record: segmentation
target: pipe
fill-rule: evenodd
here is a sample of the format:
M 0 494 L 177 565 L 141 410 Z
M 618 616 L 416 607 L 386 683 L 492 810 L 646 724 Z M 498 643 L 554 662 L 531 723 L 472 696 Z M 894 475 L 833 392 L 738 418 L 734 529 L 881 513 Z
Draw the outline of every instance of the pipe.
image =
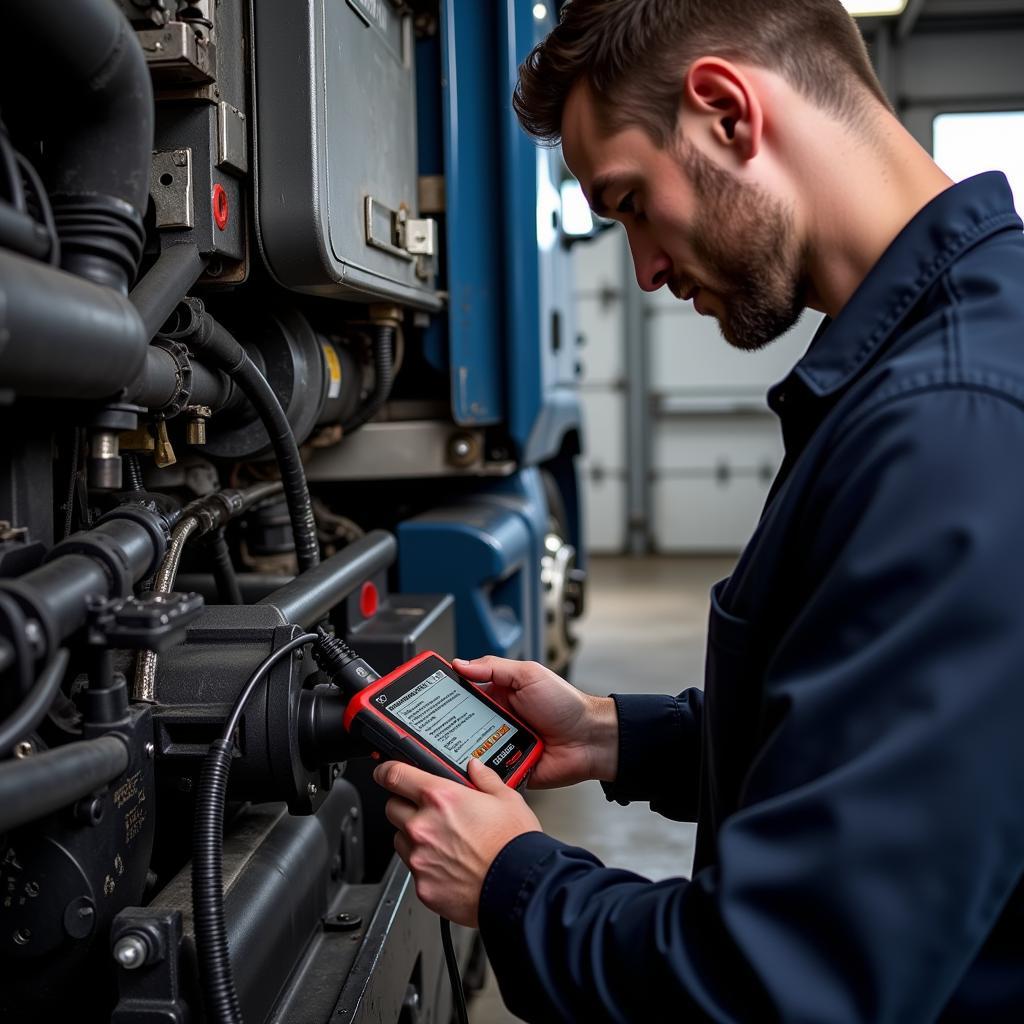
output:
M 261 600 L 258 604 L 276 607 L 286 622 L 298 625 L 305 629 L 311 628 L 329 614 L 334 607 L 371 576 L 388 568 L 396 560 L 397 544 L 393 535 L 385 531 L 375 530 L 351 544 L 313 569 L 296 577 L 293 581 Z
M 195 244 L 165 245 L 157 260 L 131 292 L 129 298 L 140 314 L 145 328 L 147 338 L 154 337 L 201 275 L 205 267 L 206 261 Z
M 127 404 L 140 405 L 152 411 L 159 411 L 176 399 L 181 388 L 181 368 L 172 353 L 152 345 L 146 351 L 143 369 L 134 381 L 130 383 L 121 400 Z M 190 360 L 192 381 L 189 393 L 189 404 L 207 406 L 214 412 L 232 408 L 243 398 L 225 374 L 208 368 L 194 360 Z
M 61 647 L 47 664 L 35 685 L 19 706 L 14 711 L 0 726 L 0 758 L 7 756 L 16 744 L 37 728 L 51 706 L 63 679 L 69 660 L 69 654 L 67 648 Z
M 53 116 L 46 140 L 46 183 L 50 192 L 62 248 L 63 268 L 125 294 L 139 264 L 144 236 L 142 220 L 148 201 L 150 168 L 154 136 L 154 102 L 151 82 L 143 51 L 128 20 L 111 0 L 77 0 L 71 17 L 66 0 L 25 0 L 5 5 L 4 60 L 45 92 Z M 48 73 L 41 78 L 34 72 L 41 59 Z
M 378 413 L 389 397 L 392 389 L 394 377 L 394 361 L 393 356 L 395 327 L 388 324 L 378 324 L 373 327 L 373 352 L 375 376 L 374 390 L 364 405 L 348 420 L 342 424 L 342 435 L 348 435 L 361 427 Z
M 114 397 L 140 374 L 146 361 L 147 340 L 141 319 L 129 301 L 110 289 L 101 287 L 66 272 L 10 252 L 0 251 L 0 334 L 8 334 L 7 345 L 0 347 L 0 381 L 20 396 L 93 400 Z
M 236 574 L 242 604 L 255 604 L 276 590 L 290 582 L 294 577 L 288 575 L 267 573 L 245 572 Z M 183 573 L 178 576 L 177 584 L 183 591 L 200 593 L 206 604 L 216 604 L 221 600 L 217 582 L 213 575 L 204 573 Z
M 95 739 L 79 741 L 21 759 L 10 760 L 0 764 L 0 834 L 49 815 L 100 789 L 125 772 L 129 764 L 129 751 L 126 743 L 119 735 L 107 735 Z
M 19 577 L 0 580 L 0 590 L 12 596 L 44 626 L 50 651 L 87 623 L 91 597 L 118 597 L 130 594 L 134 584 L 148 575 L 163 555 L 166 545 L 162 515 L 132 506 L 117 510 L 91 530 L 73 534 L 53 548 L 41 566 Z
M 236 339 L 205 311 L 203 304 L 198 299 L 187 299 L 179 307 L 179 328 L 169 336 L 185 341 L 199 354 L 203 354 L 227 373 L 254 406 L 267 432 L 277 460 L 295 536 L 296 554 L 300 573 L 319 565 L 320 557 L 316 526 L 304 469 L 294 435 L 279 400 L 268 382 Z
M 280 493 L 281 484 L 275 481 L 258 484 L 243 491 L 227 490 L 213 494 L 194 502 L 186 508 L 172 531 L 170 544 L 155 577 L 151 591 L 154 595 L 173 592 L 182 555 L 186 544 L 193 535 L 199 536 L 219 528 L 232 518 L 244 512 L 259 502 Z M 155 650 L 141 650 L 137 660 L 133 689 L 133 699 L 152 703 L 156 702 L 156 676 L 158 656 Z

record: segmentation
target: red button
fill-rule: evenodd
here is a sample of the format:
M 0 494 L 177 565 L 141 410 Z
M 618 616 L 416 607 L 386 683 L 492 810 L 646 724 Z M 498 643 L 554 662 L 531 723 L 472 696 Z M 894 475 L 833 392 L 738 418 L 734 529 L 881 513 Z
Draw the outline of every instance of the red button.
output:
M 379 606 L 379 594 L 375 585 L 371 582 L 367 582 L 362 585 L 360 596 L 360 610 L 364 618 L 369 618 L 376 614 Z
M 517 763 L 523 756 L 523 751 L 520 750 L 512 757 L 506 762 L 506 766 L 511 766 Z

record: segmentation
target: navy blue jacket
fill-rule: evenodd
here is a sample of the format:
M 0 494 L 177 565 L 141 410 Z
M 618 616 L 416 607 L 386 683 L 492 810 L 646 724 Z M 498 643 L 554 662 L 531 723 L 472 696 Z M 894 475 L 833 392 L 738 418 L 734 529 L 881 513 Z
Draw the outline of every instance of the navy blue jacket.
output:
M 526 1021 L 781 1021 L 813 1024 L 1024 1021 L 1024 235 L 1004 176 L 990 173 L 938 196 L 905 228 L 835 321 L 824 325 L 801 364 L 768 397 L 782 424 L 786 456 L 759 525 L 731 578 L 713 588 L 705 688 L 670 696 L 619 696 L 620 770 L 611 798 L 648 801 L 662 814 L 699 823 L 694 878 L 652 883 L 537 832 L 505 846 L 485 879 L 480 909 L 481 930 L 507 1005 Z

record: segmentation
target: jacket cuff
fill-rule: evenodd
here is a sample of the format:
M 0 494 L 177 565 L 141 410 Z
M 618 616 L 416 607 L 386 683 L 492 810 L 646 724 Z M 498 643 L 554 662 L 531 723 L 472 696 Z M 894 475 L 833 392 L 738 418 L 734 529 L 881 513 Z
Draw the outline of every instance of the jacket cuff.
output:
M 618 775 L 613 783 L 601 783 L 607 799 L 625 805 L 633 801 L 650 801 L 657 797 L 656 786 L 664 785 L 663 778 L 677 775 L 680 754 L 680 743 L 685 726 L 677 698 L 669 695 L 627 695 L 613 694 L 619 721 Z
M 501 936 L 508 934 L 509 926 L 521 921 L 525 907 L 534 889 L 533 881 L 543 873 L 545 865 L 560 850 L 570 848 L 542 832 L 529 832 L 515 838 L 505 845 L 491 864 L 482 887 L 478 914 L 480 930 L 486 946 L 500 945 Z

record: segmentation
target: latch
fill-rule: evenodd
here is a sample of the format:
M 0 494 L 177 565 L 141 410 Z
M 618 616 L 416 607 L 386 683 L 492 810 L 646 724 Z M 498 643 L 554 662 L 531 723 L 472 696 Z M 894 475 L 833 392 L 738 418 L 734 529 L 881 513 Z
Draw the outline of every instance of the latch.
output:
M 418 257 L 433 257 L 435 252 L 437 222 L 432 219 L 410 218 L 406 209 L 393 210 L 376 200 L 371 196 L 365 196 L 365 227 L 367 244 L 398 258 L 411 262 Z

